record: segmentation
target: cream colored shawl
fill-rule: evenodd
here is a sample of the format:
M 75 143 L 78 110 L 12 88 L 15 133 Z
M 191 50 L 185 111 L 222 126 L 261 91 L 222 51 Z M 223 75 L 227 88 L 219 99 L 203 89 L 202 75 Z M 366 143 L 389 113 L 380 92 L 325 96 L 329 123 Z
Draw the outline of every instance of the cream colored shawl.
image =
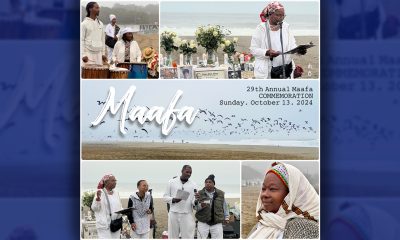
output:
M 247 238 L 252 239 L 276 239 L 283 234 L 287 221 L 292 218 L 304 218 L 319 221 L 319 197 L 315 190 L 303 174 L 294 166 L 288 164 L 278 163 L 283 164 L 286 168 L 288 173 L 288 178 L 289 192 L 277 213 L 266 212 L 262 208 L 261 191 L 258 199 L 256 215 L 259 220 L 258 228 Z

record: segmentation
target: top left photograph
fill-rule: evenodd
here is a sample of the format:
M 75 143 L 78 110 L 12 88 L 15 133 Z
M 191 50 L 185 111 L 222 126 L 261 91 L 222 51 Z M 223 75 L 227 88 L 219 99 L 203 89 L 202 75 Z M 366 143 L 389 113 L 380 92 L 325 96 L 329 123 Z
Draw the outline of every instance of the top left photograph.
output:
M 81 79 L 159 79 L 159 2 L 153 1 L 101 1 L 95 2 L 81 1 L 80 49 L 81 75 Z

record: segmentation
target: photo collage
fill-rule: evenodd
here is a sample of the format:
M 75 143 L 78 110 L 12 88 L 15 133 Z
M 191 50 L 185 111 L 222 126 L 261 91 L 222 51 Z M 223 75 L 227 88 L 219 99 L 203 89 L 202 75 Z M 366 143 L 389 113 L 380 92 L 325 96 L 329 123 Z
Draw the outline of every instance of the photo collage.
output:
M 176 1 L 102 0 L 95 2 L 80 0 L 80 108 L 81 112 L 80 205 L 80 239 L 124 239 L 133 238 L 156 239 L 193 239 L 200 238 L 223 239 L 320 239 L 320 0 L 278 1 Z

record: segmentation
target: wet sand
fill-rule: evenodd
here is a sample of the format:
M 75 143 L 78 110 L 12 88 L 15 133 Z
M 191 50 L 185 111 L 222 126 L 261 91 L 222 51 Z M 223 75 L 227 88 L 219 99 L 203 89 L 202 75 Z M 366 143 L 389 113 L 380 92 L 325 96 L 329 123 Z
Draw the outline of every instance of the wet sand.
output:
M 171 143 L 158 143 L 131 142 L 127 143 L 82 143 L 82 159 L 87 160 L 112 160 L 116 159 L 125 160 L 249 160 L 253 159 L 256 160 L 260 159 L 267 160 L 311 160 L 318 159 L 319 155 L 319 151 L 318 147 L 291 147 L 271 146 L 249 145 L 235 145 L 213 144 Z

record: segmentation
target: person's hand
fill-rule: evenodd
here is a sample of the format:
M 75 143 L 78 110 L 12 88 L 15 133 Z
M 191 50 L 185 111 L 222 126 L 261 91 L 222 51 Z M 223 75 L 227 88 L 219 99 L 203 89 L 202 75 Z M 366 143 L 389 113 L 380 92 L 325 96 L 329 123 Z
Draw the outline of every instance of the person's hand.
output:
M 82 57 L 83 62 L 85 62 L 85 63 L 89 61 L 89 60 L 87 56 L 83 56 L 85 57 Z
M 268 49 L 266 53 L 266 56 L 268 56 L 272 58 L 276 57 L 280 55 L 280 53 L 281 52 L 277 51 L 271 49 Z
M 298 50 L 298 54 L 303 55 L 305 55 L 307 53 L 307 49 L 305 48 L 301 48 Z
M 107 62 L 108 59 L 107 58 L 105 55 L 102 55 L 102 60 L 105 62 Z
M 201 207 L 203 208 L 207 207 L 207 204 L 203 202 L 201 202 Z
M 196 200 L 199 200 L 200 199 L 200 195 L 197 191 L 194 195 Z
M 101 199 L 100 198 L 101 194 L 101 190 L 98 190 L 96 194 L 96 201 L 100 201 Z
M 118 37 L 116 36 L 114 36 L 114 40 L 118 40 Z
M 136 225 L 137 224 L 133 223 L 131 225 L 132 230 L 135 231 L 136 229 Z
M 229 219 L 225 219 L 224 222 L 224 224 L 229 224 L 230 223 Z
M 178 203 L 183 199 L 174 198 L 172 199 L 172 203 Z
M 152 213 L 151 209 L 149 209 L 145 212 L 148 214 L 151 214 Z

